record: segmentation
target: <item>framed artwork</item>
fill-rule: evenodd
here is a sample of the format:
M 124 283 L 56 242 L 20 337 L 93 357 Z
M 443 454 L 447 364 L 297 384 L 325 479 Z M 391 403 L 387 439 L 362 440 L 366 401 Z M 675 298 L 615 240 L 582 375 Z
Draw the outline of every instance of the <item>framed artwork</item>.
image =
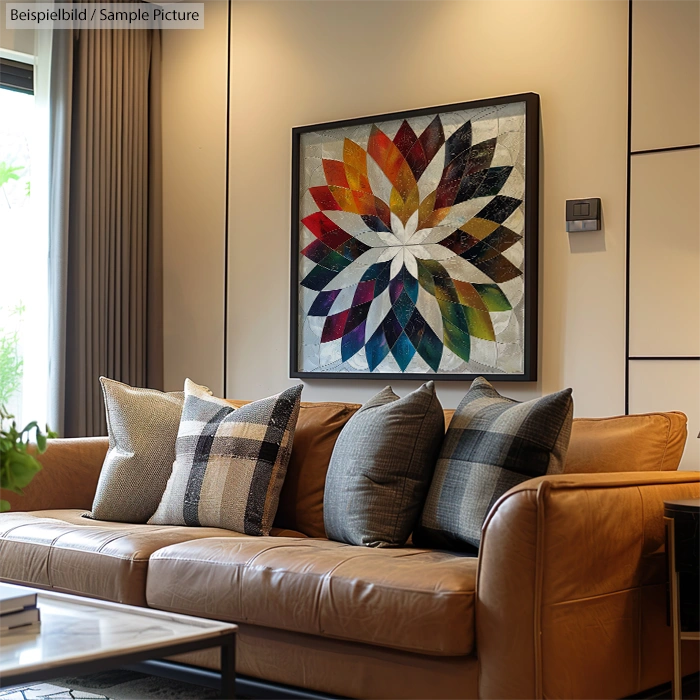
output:
M 525 94 L 295 128 L 293 133 L 290 375 L 296 378 L 348 378 L 468 380 L 481 375 L 490 380 L 527 381 L 536 380 L 537 340 L 539 95 Z

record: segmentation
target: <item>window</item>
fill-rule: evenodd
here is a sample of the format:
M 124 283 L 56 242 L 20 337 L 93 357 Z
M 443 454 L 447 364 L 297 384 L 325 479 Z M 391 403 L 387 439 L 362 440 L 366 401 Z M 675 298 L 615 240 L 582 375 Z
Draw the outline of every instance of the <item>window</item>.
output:
M 37 168 L 37 144 L 44 141 L 37 138 L 37 113 L 34 97 L 33 64 L 0 57 L 0 199 L 0 403 L 22 424 L 32 420 L 45 421 L 47 399 L 47 284 L 48 234 L 44 219 L 36 214 L 43 208 L 38 206 L 33 186 Z
M 29 64 L 11 60 L 0 57 L 0 87 L 11 90 L 33 95 L 34 91 L 33 86 L 33 66 Z

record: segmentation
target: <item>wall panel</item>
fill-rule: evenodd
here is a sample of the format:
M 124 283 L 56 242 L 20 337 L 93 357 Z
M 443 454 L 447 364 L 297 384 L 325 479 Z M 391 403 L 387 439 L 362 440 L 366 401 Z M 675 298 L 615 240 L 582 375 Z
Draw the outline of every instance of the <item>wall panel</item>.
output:
M 633 23 L 632 44 L 633 50 L 632 151 L 700 143 L 700 41 L 700 3 L 696 0 L 633 0 Z
M 696 0 L 632 0 L 631 67 L 631 124 L 629 254 L 628 396 L 627 407 L 630 412 L 682 409 L 689 417 L 689 438 L 682 464 L 685 469 L 700 469 L 699 430 L 700 408 L 700 149 L 696 148 L 700 141 L 700 2 Z M 681 356 L 695 359 L 653 361 L 639 357 L 659 358 Z M 651 149 L 655 152 L 639 153 Z
M 700 197 L 700 148 L 640 155 L 632 157 L 631 203 L 630 329 L 630 352 L 632 356 L 700 355 Z
M 205 27 L 201 30 L 162 30 L 163 60 L 163 160 L 164 314 L 164 373 L 166 390 L 182 390 L 185 377 L 210 387 L 219 396 L 223 389 L 225 208 L 226 200 L 227 29 L 228 3 L 210 0 L 205 4 Z
M 698 436 L 700 429 L 700 362 L 681 360 L 666 360 L 664 361 L 639 361 L 631 363 L 630 374 L 630 411 L 636 413 L 676 410 L 684 412 L 688 417 L 688 439 L 680 468 L 685 469 L 697 470 L 700 463 L 700 440 Z

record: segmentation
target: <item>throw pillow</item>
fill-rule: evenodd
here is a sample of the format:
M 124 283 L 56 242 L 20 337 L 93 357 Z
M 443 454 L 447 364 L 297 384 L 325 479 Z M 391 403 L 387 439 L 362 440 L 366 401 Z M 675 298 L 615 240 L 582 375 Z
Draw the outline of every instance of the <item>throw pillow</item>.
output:
M 419 525 L 412 537 L 416 546 L 472 551 L 480 546 L 481 528 L 489 511 L 498 498 L 515 485 L 532 478 L 546 474 L 561 473 L 570 437 L 573 413 L 573 402 L 570 389 L 522 403 L 503 397 L 484 378 L 477 378 L 456 410 L 445 437 Z
M 299 532 L 313 538 L 326 538 L 323 513 L 323 502 L 327 469 L 335 443 L 341 430 L 353 414 L 360 408 L 360 404 L 328 402 L 301 402 L 299 415 L 295 429 L 293 446 L 284 482 L 280 494 L 274 528 Z M 226 399 L 233 406 L 238 409 L 251 401 Z
M 157 511 L 149 520 L 149 524 L 204 526 L 219 527 L 251 535 L 269 535 L 278 505 L 279 495 L 288 465 L 299 408 L 302 385 L 295 386 L 271 397 L 250 403 L 237 409 L 224 399 L 213 397 L 193 382 L 185 380 L 185 401 L 175 447 L 176 456 L 171 475 Z
M 342 430 L 335 444 L 328 469 L 324 497 L 324 522 L 328 538 L 351 544 L 379 547 L 396 547 L 404 544 L 415 525 L 429 485 L 444 433 L 444 415 L 432 381 L 401 399 L 388 387 L 364 404 L 350 419 Z
M 91 512 L 84 515 L 92 519 L 144 524 L 157 508 L 166 486 L 175 457 L 175 445 L 184 399 L 182 392 L 166 393 L 154 390 L 133 387 L 101 376 L 109 440 L 109 446 L 100 475 Z

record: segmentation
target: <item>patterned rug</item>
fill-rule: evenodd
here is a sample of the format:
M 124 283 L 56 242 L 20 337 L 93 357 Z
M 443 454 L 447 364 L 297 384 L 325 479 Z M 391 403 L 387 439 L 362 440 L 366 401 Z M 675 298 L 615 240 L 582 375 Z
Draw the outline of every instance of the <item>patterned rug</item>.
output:
M 115 670 L 72 678 L 62 678 L 39 684 L 10 688 L 0 691 L 0 700 L 41 700 L 45 698 L 53 700 L 185 700 L 205 700 L 219 697 L 218 690 L 130 671 Z

